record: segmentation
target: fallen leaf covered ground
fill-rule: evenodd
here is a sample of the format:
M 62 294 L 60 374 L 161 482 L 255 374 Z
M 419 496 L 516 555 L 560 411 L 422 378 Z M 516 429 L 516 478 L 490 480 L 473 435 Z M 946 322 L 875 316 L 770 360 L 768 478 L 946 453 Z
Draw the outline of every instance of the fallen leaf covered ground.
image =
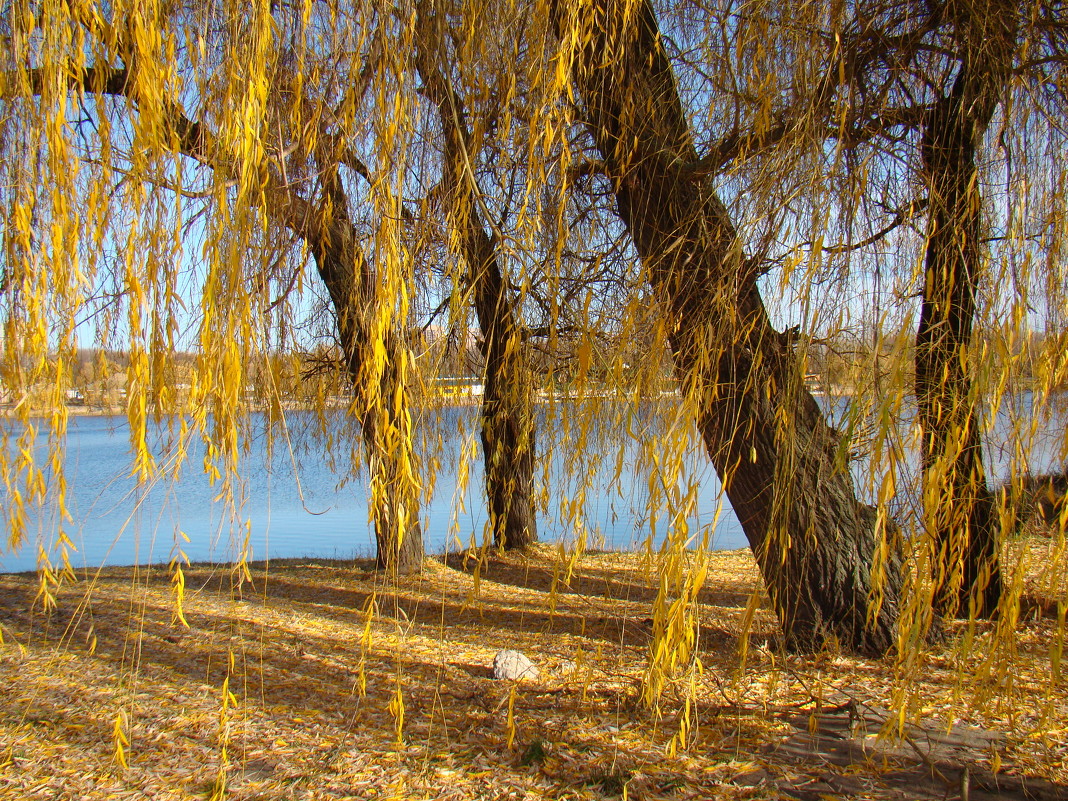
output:
M 640 702 L 658 574 L 655 561 L 639 554 L 585 554 L 569 576 L 559 552 L 544 545 L 525 555 L 494 555 L 482 566 L 458 556 L 428 560 L 423 574 L 389 582 L 366 563 L 291 560 L 251 566 L 249 583 L 227 568 L 195 566 L 186 570 L 185 625 L 179 620 L 166 567 L 107 569 L 64 587 L 50 612 L 35 604 L 35 576 L 0 575 L 0 798 L 464 799 L 913 798 L 1068 798 L 1068 682 L 1051 664 L 1051 647 L 1063 622 L 1064 588 L 1042 585 L 1038 569 L 1055 557 L 1051 540 L 1034 540 L 1022 555 L 1032 567 L 1013 652 L 1000 663 L 983 654 L 993 623 L 957 624 L 913 667 L 828 653 L 804 658 L 781 653 L 767 600 L 758 606 L 742 649 L 746 611 L 762 589 L 749 551 L 715 553 L 699 601 L 698 658 L 672 679 L 656 709 Z M 493 655 L 502 648 L 520 649 L 539 667 L 539 678 L 513 683 L 492 678 Z M 689 704 L 692 725 L 681 747 L 670 752 Z M 904 737 L 881 737 L 902 710 Z

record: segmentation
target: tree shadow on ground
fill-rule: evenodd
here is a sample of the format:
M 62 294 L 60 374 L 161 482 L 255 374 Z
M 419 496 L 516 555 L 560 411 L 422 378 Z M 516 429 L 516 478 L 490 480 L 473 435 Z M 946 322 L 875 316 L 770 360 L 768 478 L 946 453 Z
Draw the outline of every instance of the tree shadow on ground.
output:
M 651 633 L 644 619 L 649 597 L 614 593 L 611 570 L 583 568 L 549 610 L 552 584 L 547 564 L 529 566 L 507 557 L 489 566 L 476 599 L 472 573 L 452 569 L 447 559 L 418 576 L 389 582 L 362 564 L 307 560 L 251 567 L 251 581 L 237 582 L 230 569 L 193 566 L 186 571 L 186 630 L 176 619 L 168 572 L 107 571 L 92 585 L 82 581 L 62 590 L 56 612 L 32 612 L 37 582 L 31 577 L 0 576 L 0 619 L 7 642 L 22 645 L 27 655 L 5 652 L 0 677 L 9 687 L 27 687 L 0 711 L 0 730 L 26 732 L 61 745 L 87 761 L 109 761 L 115 686 L 137 684 L 136 703 L 128 702 L 130 718 L 161 742 L 190 742 L 204 754 L 217 747 L 220 688 L 230 683 L 246 721 L 232 771 L 235 793 L 284 794 L 297 783 L 351 790 L 358 761 L 364 758 L 410 771 L 422 797 L 492 797 L 551 786 L 550 798 L 580 791 L 602 796 L 721 795 L 757 786 L 798 797 L 943 798 L 967 768 L 972 799 L 987 798 L 993 785 L 1014 798 L 1066 798 L 1062 785 L 988 775 L 976 749 L 920 759 L 907 753 L 876 754 L 844 710 L 820 714 L 813 730 L 810 713 L 732 708 L 728 696 L 695 704 L 702 731 L 681 762 L 663 759 L 679 707 L 672 688 L 660 707 L 644 707 L 638 696 Z M 716 617 L 701 629 L 700 646 L 709 688 L 737 661 L 739 635 Z M 515 684 L 492 679 L 493 652 L 503 647 L 524 649 L 541 667 L 539 679 Z M 831 660 L 806 667 L 847 671 L 858 688 L 888 668 L 879 661 L 856 660 L 836 668 Z M 722 606 L 708 614 L 741 617 L 754 589 L 713 593 Z M 477 790 L 457 790 L 457 775 L 427 769 L 438 760 L 452 760 L 482 779 Z M 754 646 L 750 660 L 779 663 L 783 681 L 807 666 Z M 177 718 L 174 709 L 198 709 L 206 722 L 197 729 Z M 774 624 L 766 619 L 757 625 L 756 639 L 773 637 Z M 398 724 L 406 746 L 393 742 Z M 137 746 L 152 749 L 146 735 Z
M 598 597 L 613 601 L 622 600 L 651 606 L 656 599 L 657 587 L 636 568 L 612 571 L 581 563 L 568 575 L 563 561 L 539 555 L 521 554 L 500 555 L 491 551 L 484 553 L 450 553 L 436 559 L 446 566 L 469 574 L 478 570 L 482 576 L 499 583 L 546 592 L 565 592 L 587 597 Z M 739 581 L 722 580 L 712 574 L 698 595 L 698 603 L 719 606 L 745 606 L 752 591 Z
M 907 725 L 901 736 L 886 725 L 891 713 L 884 709 L 851 707 L 819 715 L 785 716 L 781 718 L 793 729 L 789 736 L 765 751 L 770 756 L 778 756 L 798 765 L 811 765 L 813 761 L 845 769 L 863 766 L 878 774 L 888 790 L 886 798 L 931 801 L 956 798 L 990 801 L 996 799 L 1068 801 L 1068 786 L 1038 778 L 992 772 L 985 764 L 994 750 L 1003 748 L 1004 737 L 998 733 L 962 724 L 953 725 L 948 730 L 941 724 Z M 829 771 L 804 786 L 795 787 L 792 791 L 799 798 L 816 801 L 832 796 L 854 797 L 865 793 L 865 774 Z

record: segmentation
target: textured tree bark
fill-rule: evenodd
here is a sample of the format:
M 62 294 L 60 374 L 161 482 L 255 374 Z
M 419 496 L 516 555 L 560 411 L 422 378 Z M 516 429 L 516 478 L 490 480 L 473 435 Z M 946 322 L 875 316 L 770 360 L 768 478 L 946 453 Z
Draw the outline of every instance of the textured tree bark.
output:
M 976 309 L 976 294 L 982 271 L 981 234 L 981 204 L 975 155 L 1009 77 L 1014 47 L 1017 9 L 1012 3 L 997 1 L 955 9 L 964 16 L 955 20 L 962 65 L 949 95 L 942 99 L 927 118 L 921 145 L 924 176 L 930 189 L 923 298 L 915 352 L 916 393 L 922 434 L 923 499 L 926 529 L 935 546 L 934 577 L 935 608 L 944 615 L 988 616 L 996 610 L 1003 591 L 999 559 L 999 529 L 993 494 L 987 485 L 980 442 L 979 397 L 972 380 L 969 355 Z
M 508 291 L 496 237 L 490 234 L 479 210 L 473 164 L 478 152 L 472 145 L 462 101 L 447 82 L 434 57 L 440 39 L 435 31 L 436 15 L 424 5 L 420 16 L 417 65 L 424 83 L 424 91 L 437 107 L 444 135 L 444 183 L 451 188 L 449 219 L 456 236 L 457 250 L 467 267 L 466 280 L 472 291 L 476 315 L 482 335 L 480 346 L 485 362 L 484 392 L 481 409 L 485 483 L 492 536 L 497 547 L 522 550 L 538 540 L 534 494 L 535 437 L 531 377 L 525 347 Z
M 348 375 L 354 390 L 368 468 L 378 568 L 398 575 L 421 571 L 424 550 L 420 519 L 420 489 L 417 477 L 409 404 L 407 349 L 389 325 L 378 333 L 369 316 L 376 300 L 372 273 L 357 243 L 351 223 L 343 216 L 348 205 L 335 171 L 324 168 L 324 182 L 328 202 L 322 205 L 305 235 L 321 278 L 327 288 L 334 310 Z M 375 364 L 376 339 L 380 342 L 384 364 Z
M 481 349 L 486 363 L 481 438 L 484 456 L 484 469 L 491 528 L 495 544 L 506 549 L 524 549 L 538 540 L 534 496 L 535 431 L 530 375 L 523 349 L 524 345 L 512 314 L 506 288 L 494 255 L 490 260 L 481 262 L 482 266 L 472 280 L 475 292 L 475 306 L 483 338 Z M 479 226 L 473 237 L 489 240 Z
M 881 654 L 893 647 L 900 592 L 900 564 L 892 524 L 857 500 L 849 471 L 839 452 L 839 439 L 806 389 L 789 337 L 773 329 L 759 294 L 755 267 L 744 257 L 740 238 L 708 179 L 685 168 L 698 159 L 649 0 L 594 0 L 593 6 L 570 18 L 557 7 L 556 22 L 562 43 L 574 42 L 572 76 L 584 103 L 586 123 L 600 151 L 614 188 L 619 214 L 630 231 L 658 301 L 673 328 L 669 338 L 682 391 L 694 402 L 705 445 L 750 543 L 791 650 L 808 651 L 833 643 L 854 653 Z
M 424 547 L 420 519 L 420 490 L 415 463 L 411 417 L 408 410 L 407 351 L 392 335 L 386 335 L 384 345 L 387 360 L 374 401 L 366 404 L 361 415 L 362 434 L 369 467 L 372 510 L 376 543 L 376 565 L 381 570 L 402 575 L 421 572 L 424 556 Z

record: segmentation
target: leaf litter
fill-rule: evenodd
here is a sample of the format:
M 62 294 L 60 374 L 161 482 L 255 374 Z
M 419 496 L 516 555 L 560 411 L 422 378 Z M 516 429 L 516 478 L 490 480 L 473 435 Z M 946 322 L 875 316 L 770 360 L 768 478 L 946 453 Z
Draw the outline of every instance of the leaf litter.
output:
M 38 583 L 33 575 L 0 575 L 0 798 L 462 799 L 917 798 L 1068 798 L 1068 697 L 1064 675 L 1051 672 L 1049 645 L 1056 635 L 1055 589 L 1033 581 L 1031 610 L 1020 617 L 1011 667 L 985 672 L 981 644 L 992 624 L 956 624 L 924 655 L 922 671 L 902 672 L 892 658 L 869 660 L 828 653 L 798 657 L 784 653 L 750 552 L 709 554 L 709 580 L 698 596 L 697 657 L 676 673 L 653 708 L 641 701 L 652 632 L 651 607 L 657 588 L 654 562 L 642 554 L 588 553 L 565 571 L 555 550 L 541 545 L 528 553 L 428 560 L 422 575 L 388 581 L 364 562 L 287 560 L 249 566 L 249 581 L 235 582 L 229 568 L 194 565 L 185 570 L 184 626 L 176 615 L 166 568 L 110 568 L 63 587 L 52 611 L 33 606 Z M 499 649 L 520 649 L 540 667 L 540 678 L 513 684 L 492 679 L 492 660 Z M 1041 543 L 1027 550 L 1037 578 L 1043 555 Z M 966 637 L 981 645 L 965 653 L 957 646 Z

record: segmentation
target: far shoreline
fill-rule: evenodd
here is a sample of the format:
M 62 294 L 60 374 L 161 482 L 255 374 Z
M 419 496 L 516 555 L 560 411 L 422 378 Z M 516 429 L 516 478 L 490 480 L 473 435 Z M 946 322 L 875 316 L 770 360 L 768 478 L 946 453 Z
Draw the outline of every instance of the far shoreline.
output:
M 315 567 L 358 570 L 365 573 L 388 573 L 377 568 L 375 556 L 355 555 L 351 557 L 304 556 L 257 559 L 245 563 L 249 570 L 264 571 L 302 567 Z M 443 564 L 456 560 L 469 560 L 502 558 L 519 559 L 555 559 L 559 557 L 559 542 L 539 541 L 526 551 L 501 551 L 490 545 L 482 554 L 481 549 L 425 553 L 424 567 L 428 561 Z M 170 573 L 171 562 L 154 561 L 141 564 L 111 564 L 89 568 L 82 566 L 72 568 L 78 581 L 86 581 L 99 577 L 110 578 L 117 574 L 124 575 L 137 571 L 152 571 L 161 570 Z M 650 552 L 643 548 L 627 549 L 612 549 L 592 548 L 582 550 L 580 558 L 591 557 L 609 558 L 638 556 L 657 553 L 658 548 Z M 233 570 L 242 563 L 235 561 L 195 561 L 181 564 L 182 571 L 202 571 Z M 739 548 L 711 548 L 706 552 L 724 555 L 752 554 L 751 548 L 747 545 Z M 0 577 L 28 577 L 37 575 L 39 569 L 14 571 L 0 570 Z M 398 578 L 416 577 L 421 573 L 401 573 Z M 696 549 L 687 548 L 687 553 L 696 553 Z

